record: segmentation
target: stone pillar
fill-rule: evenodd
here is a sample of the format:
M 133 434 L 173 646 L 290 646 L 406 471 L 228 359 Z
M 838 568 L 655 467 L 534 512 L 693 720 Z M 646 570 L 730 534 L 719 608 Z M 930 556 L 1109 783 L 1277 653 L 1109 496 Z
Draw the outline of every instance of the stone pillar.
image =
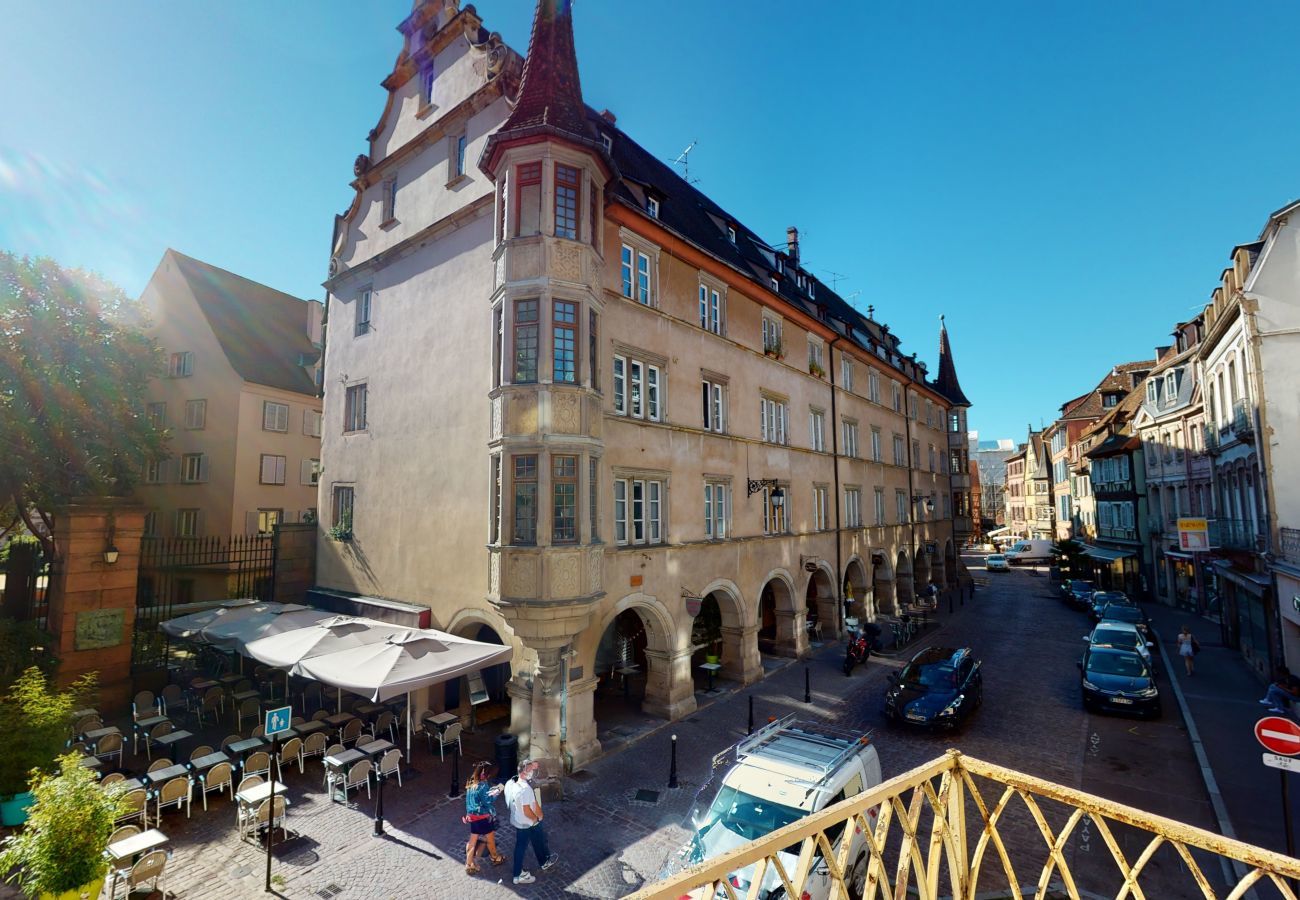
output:
M 757 637 L 760 626 L 755 624 L 748 626 L 723 626 L 721 630 L 723 643 L 721 659 L 723 665 L 722 674 L 726 678 L 737 681 L 744 685 L 754 683 L 762 678 L 763 672 Z
M 776 650 L 779 655 L 797 658 L 807 655 L 808 647 L 806 624 L 806 612 L 802 610 L 785 610 L 777 609 L 776 614 Z
M 895 581 L 892 577 L 888 579 L 881 577 L 876 580 L 873 590 L 876 610 L 885 614 L 893 614 L 897 611 Z
M 817 608 L 818 620 L 821 627 L 821 635 L 823 640 L 835 640 L 839 638 L 840 618 L 838 611 L 839 601 L 833 596 L 819 596 L 815 600 Z
M 127 709 L 132 695 L 131 660 L 136 604 L 136 589 L 145 511 L 132 500 L 89 498 L 77 501 L 55 514 L 54 535 L 57 556 L 48 590 L 48 630 L 53 636 L 53 650 L 60 661 L 58 684 L 63 687 L 88 672 L 98 673 L 99 711 L 110 715 Z M 104 555 L 110 540 L 119 553 L 115 563 L 106 563 Z
M 567 697 L 566 728 L 567 732 L 566 739 L 567 763 L 576 770 L 601 754 L 602 749 L 597 737 L 597 727 L 594 715 L 594 693 L 599 679 L 594 677 L 569 682 Z
M 646 649 L 645 654 L 649 667 L 642 710 L 648 714 L 674 720 L 695 712 L 696 706 L 691 668 L 691 648 L 680 650 L 658 651 Z

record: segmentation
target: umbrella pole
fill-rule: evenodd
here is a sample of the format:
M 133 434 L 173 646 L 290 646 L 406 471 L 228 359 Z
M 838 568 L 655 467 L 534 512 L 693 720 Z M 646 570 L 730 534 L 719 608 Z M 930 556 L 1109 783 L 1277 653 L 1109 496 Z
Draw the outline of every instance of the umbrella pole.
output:
M 411 755 L 411 694 L 409 690 L 407 693 L 406 714 L 406 762 L 410 765 Z

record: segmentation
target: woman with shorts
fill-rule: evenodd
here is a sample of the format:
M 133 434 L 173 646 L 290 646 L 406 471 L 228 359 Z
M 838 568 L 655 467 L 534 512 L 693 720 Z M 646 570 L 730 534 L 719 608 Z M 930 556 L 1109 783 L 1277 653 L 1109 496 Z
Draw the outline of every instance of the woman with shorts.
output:
M 498 852 L 495 841 L 497 818 L 494 811 L 494 802 L 501 789 L 491 785 L 492 765 L 487 762 L 479 762 L 474 765 L 465 787 L 466 814 L 463 819 L 470 827 L 466 856 L 466 872 L 471 875 L 479 874 L 480 869 L 475 862 L 480 840 L 486 845 L 492 865 L 499 865 L 506 860 Z

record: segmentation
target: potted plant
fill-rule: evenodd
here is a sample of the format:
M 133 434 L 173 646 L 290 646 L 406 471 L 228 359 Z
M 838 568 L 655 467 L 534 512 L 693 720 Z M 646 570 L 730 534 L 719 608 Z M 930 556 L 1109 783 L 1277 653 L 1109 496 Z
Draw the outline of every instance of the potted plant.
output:
M 79 754 L 69 753 L 59 758 L 59 773 L 55 775 L 33 771 L 32 793 L 36 796 L 24 828 L 0 844 L 0 871 L 11 871 L 8 879 L 29 896 L 52 900 L 95 900 L 99 895 L 108 866 L 104 852 L 117 818 L 127 811 L 122 801 L 125 787 L 117 785 L 101 788 L 93 771 L 79 765 Z
M 825 370 L 822 365 L 815 361 L 809 361 L 809 373 L 817 377 L 821 378 L 825 376 Z
M 777 336 L 769 339 L 764 348 L 765 355 L 779 359 L 784 358 L 782 342 L 781 337 Z
M 37 667 L 30 667 L 17 677 L 0 703 L 0 823 L 10 827 L 24 822 L 26 808 L 33 800 L 27 786 L 34 770 L 50 772 L 58 755 L 65 745 L 73 711 L 89 700 L 95 685 L 95 675 L 86 675 L 65 691 L 50 691 L 45 675 Z
M 335 524 L 328 529 L 328 533 L 331 538 L 336 541 L 350 541 L 352 537 L 352 531 L 350 517 L 344 516 Z

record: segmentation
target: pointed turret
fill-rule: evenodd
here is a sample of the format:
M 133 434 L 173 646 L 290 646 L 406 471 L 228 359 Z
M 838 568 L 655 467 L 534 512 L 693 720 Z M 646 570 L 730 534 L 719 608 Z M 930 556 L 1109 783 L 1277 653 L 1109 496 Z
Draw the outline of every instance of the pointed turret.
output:
M 935 384 L 936 388 L 955 405 L 969 407 L 971 403 L 962 390 L 958 380 L 943 316 L 941 316 L 939 363 L 938 375 Z
M 573 35 L 572 0 L 538 0 L 531 36 L 515 106 L 500 129 L 491 136 L 480 160 L 480 167 L 493 178 L 501 154 L 508 146 L 548 138 L 556 138 L 593 151 L 612 172 L 612 161 L 589 121 L 582 94 Z

